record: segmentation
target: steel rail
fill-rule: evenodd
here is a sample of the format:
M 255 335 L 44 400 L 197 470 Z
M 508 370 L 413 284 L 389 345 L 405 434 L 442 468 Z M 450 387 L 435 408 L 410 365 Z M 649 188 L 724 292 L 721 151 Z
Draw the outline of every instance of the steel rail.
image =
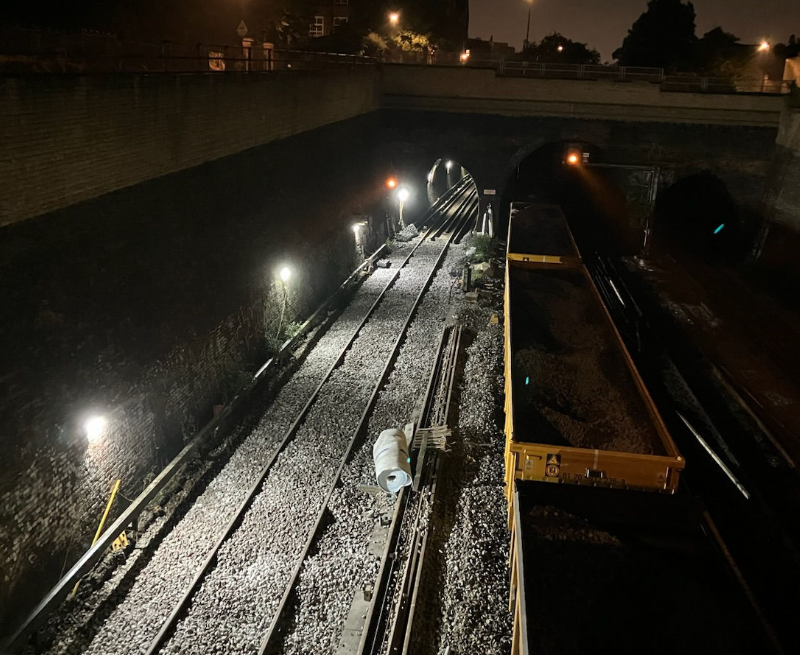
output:
M 409 503 L 410 487 L 403 487 L 400 492 L 396 501 L 388 535 L 379 566 L 377 580 L 374 591 L 364 622 L 364 627 L 356 652 L 362 654 L 374 652 L 375 639 L 378 634 L 378 628 L 384 619 L 383 613 L 387 606 L 386 597 L 388 582 L 397 562 L 393 554 L 395 552 L 405 511 Z M 420 424 L 430 415 L 434 395 L 433 390 L 439 376 L 443 352 L 446 346 L 447 327 L 441 333 L 436 351 L 436 355 L 417 411 Z M 414 487 L 418 488 L 418 478 L 416 474 Z
M 387 359 L 380 377 L 374 388 L 367 406 L 362 414 L 358 424 L 354 431 L 321 507 L 301 553 L 296 562 L 291 578 L 275 611 L 266 634 L 262 640 L 257 655 L 266 655 L 276 651 L 278 638 L 282 635 L 281 622 L 298 583 L 303 565 L 312 546 L 317 539 L 329 502 L 340 482 L 341 475 L 352 453 L 353 449 L 366 428 L 379 394 L 383 387 L 393 367 L 409 328 L 426 293 L 447 253 L 451 241 L 460 228 L 466 217 L 460 216 L 454 222 L 450 238 L 446 241 L 429 274 L 406 317 L 404 324 Z
M 70 569 L 35 607 L 12 635 L 0 645 L 0 653 L 14 653 L 24 648 L 26 641 L 67 596 L 76 583 L 96 565 L 119 534 L 135 523 L 139 515 L 182 468 L 187 461 L 199 451 L 207 439 L 217 434 L 217 430 L 236 412 L 242 408 L 255 390 L 266 380 L 267 376 L 308 332 L 319 323 L 327 321 L 325 317 L 327 310 L 353 286 L 362 270 L 376 261 L 387 246 L 382 246 L 358 266 L 327 300 L 303 323 L 297 335 L 283 343 L 278 353 L 267 361 L 254 375 L 252 379 L 217 416 L 213 417 L 172 460 L 159 474 L 128 506 L 95 543 Z
M 365 627 L 357 652 L 361 655 L 375 655 L 385 643 L 387 654 L 407 653 L 410 647 L 417 602 L 422 583 L 422 573 L 428 542 L 428 528 L 423 529 L 419 526 L 425 512 L 417 503 L 417 513 L 413 520 L 407 559 L 403 568 L 401 579 L 392 591 L 388 586 L 388 582 L 398 563 L 396 552 L 399 535 L 402 528 L 402 519 L 411 501 L 409 492 L 402 504 L 402 512 L 399 520 L 394 520 L 381 562 L 377 580 L 376 590 L 367 613 Z M 421 423 L 427 427 L 446 424 L 461 342 L 461 329 L 451 329 L 448 337 L 446 327 L 442 334 L 436 357 L 427 386 Z M 424 487 L 429 489 L 427 505 L 432 513 L 436 495 L 436 481 L 439 471 L 441 459 L 436 451 L 426 462 L 422 449 L 418 456 L 417 467 L 423 467 Z M 397 610 L 393 618 L 388 617 L 392 598 L 398 598 Z
M 473 186 L 466 195 L 462 192 L 459 198 L 460 202 L 457 203 L 458 205 L 454 211 L 455 214 L 462 215 L 466 213 L 466 209 L 473 199 L 477 194 L 477 191 Z M 446 231 L 448 226 L 443 224 L 438 229 L 431 238 L 431 240 L 435 240 L 443 235 Z M 448 238 L 448 244 L 452 239 L 452 235 Z
M 217 539 L 179 601 L 165 621 L 145 652 L 145 655 L 152 655 L 158 651 L 182 614 L 194 593 L 199 583 L 205 576 L 215 560 L 220 548 L 233 532 L 256 496 L 258 491 L 278 457 L 296 434 L 300 426 L 318 397 L 323 387 L 341 363 L 362 329 L 369 319 L 419 247 L 438 223 L 437 220 L 403 260 L 347 341 L 284 436 L 280 443 L 249 489 L 247 494 L 226 526 Z
M 247 494 L 207 554 L 202 564 L 168 617 L 164 622 L 156 636 L 150 643 L 144 655 L 152 655 L 158 651 L 169 635 L 194 594 L 199 583 L 206 576 L 222 545 L 236 529 L 278 457 L 293 438 L 330 377 L 341 363 L 362 329 L 374 312 L 378 305 L 395 282 L 416 251 L 439 224 L 438 219 L 426 232 L 422 239 L 414 246 L 394 273 L 349 338 L 286 433 L 276 449 L 249 489 Z
M 471 231 L 469 222 L 466 222 L 454 239 L 454 243 L 460 244 L 464 237 Z M 479 217 L 480 200 L 476 197 L 472 205 L 469 209 L 470 213 L 474 212 L 476 219 Z
M 463 191 L 467 185 L 473 182 L 472 176 L 468 175 L 461 179 L 449 189 L 417 219 L 413 222 L 417 224 L 422 224 L 432 216 L 438 213 L 442 214 L 449 209 Z
M 389 641 L 388 653 L 399 653 L 408 655 L 412 642 L 415 616 L 422 581 L 429 534 L 428 524 L 423 528 L 419 527 L 423 512 L 421 506 L 417 515 L 408 563 L 405 571 L 398 608 Z M 437 424 L 446 425 L 461 338 L 461 330 L 456 327 L 451 333 L 440 371 L 436 394 L 437 401 L 433 416 Z M 425 467 L 425 487 L 429 488 L 427 499 L 428 512 L 432 515 L 436 497 L 437 483 L 441 462 L 440 454 L 435 450 L 428 461 L 424 461 L 424 452 L 419 453 L 423 460 L 416 465 Z

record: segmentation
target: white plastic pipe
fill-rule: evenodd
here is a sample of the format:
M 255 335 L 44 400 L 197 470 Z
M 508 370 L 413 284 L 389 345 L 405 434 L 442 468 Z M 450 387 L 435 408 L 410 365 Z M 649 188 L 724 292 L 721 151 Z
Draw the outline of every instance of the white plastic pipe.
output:
M 412 481 L 410 466 L 410 459 L 407 442 L 404 432 L 398 429 L 387 429 L 382 432 L 373 446 L 373 455 L 376 477 L 378 485 L 382 490 L 392 493 L 397 493 L 402 487 L 410 485 Z

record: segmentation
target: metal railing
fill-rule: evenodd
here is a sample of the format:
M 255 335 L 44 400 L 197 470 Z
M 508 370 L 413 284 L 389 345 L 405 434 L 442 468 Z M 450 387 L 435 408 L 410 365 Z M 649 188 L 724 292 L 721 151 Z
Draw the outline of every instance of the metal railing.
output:
M 202 44 L 190 45 L 165 42 L 158 44 L 123 41 L 113 35 L 89 32 L 61 33 L 19 28 L 0 28 L 0 75 L 39 73 L 72 73 L 81 74 L 127 72 L 138 73 L 245 72 L 325 69 L 345 65 L 379 64 L 381 59 L 359 55 L 276 48 L 269 44 L 245 39 L 241 44 L 231 45 Z M 518 61 L 494 57 L 487 53 L 475 53 L 463 61 L 459 52 L 422 51 L 403 54 L 394 64 L 428 65 L 494 69 L 498 76 L 572 80 L 608 80 L 659 84 L 664 92 L 722 93 L 789 94 L 791 81 L 705 77 L 687 73 L 667 74 L 660 68 Z
M 662 91 L 683 92 L 718 93 L 783 94 L 789 94 L 791 82 L 787 80 L 775 80 L 752 78 L 738 78 L 704 77 L 677 74 L 666 77 L 661 86 Z
M 632 81 L 643 81 L 661 83 L 665 78 L 664 70 L 660 68 L 613 66 L 583 64 L 573 64 L 515 61 L 503 61 L 497 73 L 506 76 L 514 76 L 565 79 L 608 79 Z
M 18 37 L 0 42 L 0 75 L 40 73 L 60 74 L 135 73 L 249 72 L 291 70 L 312 70 L 349 65 L 376 64 L 375 58 L 358 55 L 276 48 L 269 44 L 248 42 L 238 45 L 197 44 L 193 46 L 166 42 L 157 44 L 121 41 L 107 35 L 84 34 L 60 36 L 56 41 L 25 40 Z M 1 31 L 0 37 L 5 37 L 8 31 Z
M 503 61 L 498 68 L 498 75 L 537 78 L 558 79 L 609 80 L 647 82 L 661 85 L 662 91 L 714 93 L 739 93 L 784 94 L 789 93 L 791 82 L 786 80 L 774 80 L 754 78 L 737 78 L 707 77 L 684 73 L 668 74 L 661 68 L 657 68 L 551 63 L 516 61 Z

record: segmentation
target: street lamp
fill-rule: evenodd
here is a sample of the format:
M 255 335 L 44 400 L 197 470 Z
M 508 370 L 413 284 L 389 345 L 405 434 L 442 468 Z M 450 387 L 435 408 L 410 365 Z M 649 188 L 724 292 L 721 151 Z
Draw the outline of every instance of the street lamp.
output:
M 563 45 L 559 45 L 557 48 L 558 53 L 559 52 L 563 52 Z
M 531 11 L 531 6 L 534 0 L 526 0 L 529 4 L 527 21 L 526 36 L 525 40 L 523 44 L 523 52 L 528 49 L 530 43 L 529 38 L 530 29 Z
M 399 12 L 395 11 L 389 13 L 389 21 L 392 26 L 396 26 L 398 24 L 400 16 Z

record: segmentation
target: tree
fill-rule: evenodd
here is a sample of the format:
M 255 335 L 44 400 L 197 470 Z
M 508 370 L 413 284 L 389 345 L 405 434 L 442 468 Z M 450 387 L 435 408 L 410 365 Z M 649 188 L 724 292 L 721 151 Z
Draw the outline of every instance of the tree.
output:
M 468 7 L 467 0 L 382 0 L 349 0 L 353 10 L 352 21 L 356 29 L 366 34 L 373 32 L 391 39 L 391 34 L 397 30 L 407 31 L 420 35 L 428 35 L 432 43 L 441 48 L 460 50 L 467 35 Z M 398 25 L 394 28 L 388 24 L 388 16 L 391 11 L 399 11 L 400 17 Z
M 793 33 L 789 38 L 787 44 L 779 43 L 774 46 L 773 51 L 775 55 L 782 59 L 792 58 L 800 56 L 800 39 L 799 41 Z
M 621 47 L 612 54 L 622 66 L 641 66 L 658 67 L 673 71 L 688 65 L 696 39 L 695 32 L 695 12 L 692 2 L 684 3 L 680 0 L 649 0 L 646 11 L 635 22 L 625 38 Z
M 708 76 L 736 78 L 741 76 L 749 60 L 752 56 L 752 49 L 738 43 L 740 39 L 734 35 L 726 32 L 719 26 L 704 34 L 696 43 L 692 60 L 691 70 Z
M 600 60 L 600 55 L 596 50 L 588 48 L 587 44 L 572 41 L 559 33 L 555 32 L 544 37 L 541 42 L 533 42 L 526 50 L 521 53 L 520 58 L 529 61 L 536 61 L 552 63 L 587 64 L 598 64 Z
M 387 37 L 371 31 L 363 40 L 363 53 L 372 56 L 382 56 L 388 61 L 398 62 L 403 61 L 412 61 L 422 63 L 427 61 L 432 48 L 431 43 L 427 35 L 405 30 L 401 30 L 391 34 Z

